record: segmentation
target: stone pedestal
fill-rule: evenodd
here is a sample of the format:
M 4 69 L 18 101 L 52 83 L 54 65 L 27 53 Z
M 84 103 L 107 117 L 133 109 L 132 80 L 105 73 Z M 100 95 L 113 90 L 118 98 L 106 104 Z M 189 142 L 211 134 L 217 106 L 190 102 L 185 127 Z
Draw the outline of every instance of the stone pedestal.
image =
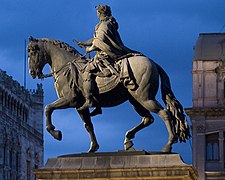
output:
M 178 154 L 173 154 L 153 153 L 142 151 L 119 151 L 112 153 L 87 153 L 67 155 L 49 159 L 44 167 L 40 169 L 34 170 L 37 180 L 70 180 L 74 179 L 87 180 L 138 180 L 136 179 L 144 180 L 148 180 L 152 179 L 157 180 L 163 179 L 174 180 L 178 180 L 182 179 L 187 180 L 197 180 L 197 173 L 192 165 L 188 165 L 183 162 Z

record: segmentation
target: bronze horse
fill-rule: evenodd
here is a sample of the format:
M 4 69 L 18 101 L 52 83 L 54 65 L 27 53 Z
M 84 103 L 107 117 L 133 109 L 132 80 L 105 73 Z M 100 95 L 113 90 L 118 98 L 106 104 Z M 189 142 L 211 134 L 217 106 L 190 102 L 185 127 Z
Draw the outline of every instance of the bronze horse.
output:
M 128 60 L 132 74 L 138 87 L 135 89 L 130 89 L 125 86 L 122 80 L 118 82 L 115 87 L 108 91 L 104 92 L 98 92 L 94 95 L 96 100 L 101 107 L 112 107 L 120 104 L 128 100 L 133 106 L 137 113 L 142 117 L 142 121 L 135 127 L 127 132 L 125 136 L 124 147 L 126 151 L 133 146 L 132 140 L 137 132 L 153 123 L 154 119 L 150 112 L 154 112 L 160 116 L 166 125 L 169 135 L 167 144 L 162 149 L 163 152 L 171 152 L 172 145 L 178 141 L 183 142 L 190 138 L 189 127 L 185 116 L 183 113 L 183 108 L 172 92 L 169 78 L 165 71 L 157 64 L 155 62 L 144 56 L 134 56 L 128 58 Z M 89 152 L 93 152 L 97 151 L 99 147 L 91 120 L 89 109 L 83 110 L 78 110 L 86 100 L 82 94 L 83 82 L 82 73 L 87 62 L 77 50 L 63 42 L 46 38 L 40 39 L 35 39 L 30 36 L 28 47 L 28 55 L 29 71 L 32 78 L 43 78 L 44 76 L 42 72 L 44 65 L 49 64 L 52 73 L 50 75 L 54 77 L 55 83 L 54 83 L 58 98 L 55 102 L 47 105 L 45 109 L 47 131 L 57 140 L 61 140 L 62 136 L 61 131 L 56 130 L 52 122 L 51 116 L 54 110 L 59 109 L 63 109 L 72 107 L 76 108 L 85 125 L 86 130 L 89 134 L 91 142 Z M 162 98 L 166 106 L 165 110 L 155 98 L 159 87 L 159 77 L 161 80 L 161 86 Z

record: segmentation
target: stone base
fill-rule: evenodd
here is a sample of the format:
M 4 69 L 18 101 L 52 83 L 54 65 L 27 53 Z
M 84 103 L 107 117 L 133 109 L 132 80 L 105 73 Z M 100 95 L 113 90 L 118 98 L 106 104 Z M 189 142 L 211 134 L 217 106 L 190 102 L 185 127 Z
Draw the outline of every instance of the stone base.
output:
M 188 165 L 183 162 L 178 154 L 153 153 L 149 152 L 141 151 L 119 151 L 112 153 L 85 153 L 60 156 L 56 158 L 50 158 L 44 167 L 40 169 L 34 170 L 37 180 L 70 180 L 74 179 L 89 180 L 138 180 L 136 179 L 144 180 L 148 180 L 152 179 L 157 180 L 163 179 L 174 180 L 179 180 L 183 179 L 188 180 L 197 180 L 197 173 L 192 165 Z

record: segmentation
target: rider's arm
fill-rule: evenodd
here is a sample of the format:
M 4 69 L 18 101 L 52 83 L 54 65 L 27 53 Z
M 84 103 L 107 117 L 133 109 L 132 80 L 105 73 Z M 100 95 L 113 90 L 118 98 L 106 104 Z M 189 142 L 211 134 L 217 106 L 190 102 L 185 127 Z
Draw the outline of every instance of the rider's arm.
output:
M 94 38 L 88 40 L 87 41 L 81 42 L 78 43 L 84 46 L 92 46 L 92 45 Z
M 94 51 L 98 49 L 93 43 L 92 46 L 87 48 L 86 49 L 87 54 L 88 53 Z

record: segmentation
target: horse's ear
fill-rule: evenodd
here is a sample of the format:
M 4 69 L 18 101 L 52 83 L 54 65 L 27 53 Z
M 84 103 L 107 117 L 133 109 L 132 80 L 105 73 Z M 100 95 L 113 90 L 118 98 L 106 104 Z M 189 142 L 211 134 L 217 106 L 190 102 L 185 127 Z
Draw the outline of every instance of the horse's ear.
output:
M 36 41 L 36 39 L 31 36 L 29 37 L 29 41 Z

